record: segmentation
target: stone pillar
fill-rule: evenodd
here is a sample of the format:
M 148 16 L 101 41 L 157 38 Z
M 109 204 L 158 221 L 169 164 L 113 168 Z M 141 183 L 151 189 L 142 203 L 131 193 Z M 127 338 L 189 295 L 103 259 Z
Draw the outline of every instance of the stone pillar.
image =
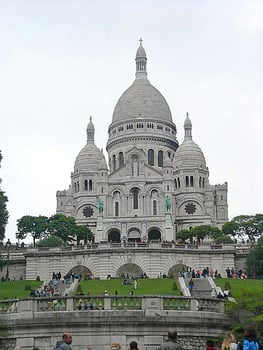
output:
M 170 212 L 166 212 L 165 215 L 165 239 L 169 241 L 171 241 L 175 239 L 174 234 L 174 227 L 172 221 L 171 213 Z
M 102 234 L 103 222 L 103 218 L 102 214 L 98 214 L 97 219 L 96 231 L 95 238 L 95 243 L 98 243 L 103 240 Z

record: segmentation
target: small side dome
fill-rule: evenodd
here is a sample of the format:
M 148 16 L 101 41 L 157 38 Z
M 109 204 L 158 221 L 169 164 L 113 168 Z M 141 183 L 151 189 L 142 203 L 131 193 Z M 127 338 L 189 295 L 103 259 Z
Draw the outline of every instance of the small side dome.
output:
M 74 167 L 74 173 L 87 172 L 92 171 L 96 172 L 99 168 L 99 165 L 104 161 L 106 165 L 106 161 L 104 156 L 96 145 L 91 143 L 87 143 L 82 149 L 79 153 L 76 159 Z
M 192 123 L 187 112 L 186 118 L 184 124 L 185 133 L 185 137 L 183 142 L 178 148 L 175 154 L 174 162 L 176 167 L 185 168 L 200 168 L 207 169 L 206 165 L 206 161 L 203 153 L 201 149 L 192 139 Z
M 106 162 L 105 158 L 103 154 L 100 149 L 96 146 L 94 142 L 95 129 L 91 116 L 90 119 L 89 123 L 87 127 L 87 142 L 86 144 L 79 153 L 75 161 L 74 170 L 75 173 L 87 172 L 91 171 L 96 172 L 98 171 L 98 168 L 101 162 Z

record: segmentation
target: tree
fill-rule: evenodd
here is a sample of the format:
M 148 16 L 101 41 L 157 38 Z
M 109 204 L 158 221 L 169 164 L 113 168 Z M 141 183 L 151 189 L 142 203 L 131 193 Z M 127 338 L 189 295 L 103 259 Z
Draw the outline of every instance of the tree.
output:
M 176 235 L 176 239 L 179 240 L 183 241 L 185 243 L 186 240 L 190 240 L 191 243 L 193 238 L 192 230 L 183 229 L 179 231 L 178 231 Z
M 77 225 L 75 221 L 75 218 L 67 216 L 60 214 L 56 214 L 52 216 L 51 216 L 48 221 L 48 231 L 50 235 L 55 235 L 61 238 L 64 242 L 73 241 L 77 231 Z
M 17 225 L 18 231 L 16 235 L 17 239 L 24 239 L 30 234 L 33 239 L 33 243 L 34 247 L 37 239 L 41 239 L 47 232 L 48 222 L 48 218 L 45 216 L 33 216 L 27 215 L 20 218 L 22 219 L 17 220 Z
M 204 238 L 210 234 L 211 230 L 212 229 L 210 225 L 200 225 L 195 227 L 191 230 L 194 237 L 196 237 L 199 241 L 204 239 Z
M 237 235 L 238 235 L 239 230 L 239 226 L 237 222 L 233 221 L 228 221 L 230 222 L 226 222 L 222 227 L 222 233 L 225 235 L 227 235 L 235 237 Z
M 92 232 L 87 226 L 83 225 L 77 225 L 76 230 L 77 245 L 78 244 L 80 244 L 80 240 L 84 240 L 84 244 L 87 244 L 87 240 L 92 241 L 94 236 Z
M 1 186 L 0 188 L 0 241 L 3 241 L 5 237 L 5 228 L 8 222 L 9 213 L 8 213 L 6 204 L 8 201 L 8 199 L 4 192 L 1 190 Z M 1 166 L 2 154 L 0 150 L 0 168 Z M 0 186 L 2 181 L 0 177 Z
M 248 236 L 248 237 L 251 242 L 255 241 L 255 238 L 262 235 L 263 231 L 262 225 L 263 219 L 263 214 L 257 214 L 255 215 L 242 215 L 235 217 L 230 221 L 232 221 L 236 222 L 239 226 L 238 235 L 241 237 Z
M 263 249 L 263 237 L 261 237 L 250 251 L 247 258 L 246 265 L 247 273 L 249 277 L 257 278 L 258 277 L 263 277 L 263 257 L 262 253 Z
M 51 236 L 46 237 L 40 240 L 36 243 L 37 247 L 60 247 L 65 246 L 65 242 L 59 237 L 55 235 L 51 235 Z

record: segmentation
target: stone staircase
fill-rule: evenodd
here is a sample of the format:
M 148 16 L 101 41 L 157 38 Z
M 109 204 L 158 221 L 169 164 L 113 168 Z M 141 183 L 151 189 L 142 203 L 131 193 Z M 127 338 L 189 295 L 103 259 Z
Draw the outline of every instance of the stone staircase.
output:
M 206 278 L 194 278 L 193 280 L 194 284 L 193 289 L 191 295 L 192 297 L 201 298 L 211 297 L 211 293 L 212 289 L 208 279 Z M 186 284 L 188 286 L 190 279 L 187 279 Z

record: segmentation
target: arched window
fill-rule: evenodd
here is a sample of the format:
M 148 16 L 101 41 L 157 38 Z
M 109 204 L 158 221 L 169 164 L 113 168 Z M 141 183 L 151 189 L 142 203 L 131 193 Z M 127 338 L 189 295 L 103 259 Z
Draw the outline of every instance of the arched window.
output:
M 202 179 L 203 178 L 199 177 L 199 186 L 201 189 L 202 185 Z
M 138 209 L 139 195 L 139 190 L 135 188 L 135 189 L 132 190 L 133 200 L 133 209 Z
M 148 164 L 152 166 L 154 166 L 154 150 L 150 149 L 148 151 Z
M 118 217 L 119 215 L 119 202 L 115 202 L 115 216 Z
M 88 189 L 88 181 L 86 180 L 84 180 L 84 190 L 87 191 Z
M 177 178 L 178 188 L 180 188 L 180 178 Z
M 152 204 L 153 204 L 153 209 L 152 207 L 153 211 L 153 215 L 157 215 L 157 202 L 155 199 Z
M 174 180 L 175 184 L 175 188 L 177 188 L 177 180 L 176 179 Z
M 89 191 L 92 191 L 93 183 L 92 185 L 92 180 L 89 180 Z
M 112 163 L 113 167 L 113 171 L 117 170 L 116 169 L 116 155 L 113 155 L 113 159 L 112 157 L 113 161 L 113 165 Z
M 124 157 L 123 152 L 119 152 L 119 166 L 125 165 L 124 164 Z
M 164 151 L 160 150 L 158 152 L 158 165 L 159 167 L 163 167 L 163 152 Z
M 194 185 L 194 180 L 193 176 L 190 176 L 190 186 L 193 187 Z
M 188 187 L 189 187 L 189 176 L 185 176 L 185 186 Z

